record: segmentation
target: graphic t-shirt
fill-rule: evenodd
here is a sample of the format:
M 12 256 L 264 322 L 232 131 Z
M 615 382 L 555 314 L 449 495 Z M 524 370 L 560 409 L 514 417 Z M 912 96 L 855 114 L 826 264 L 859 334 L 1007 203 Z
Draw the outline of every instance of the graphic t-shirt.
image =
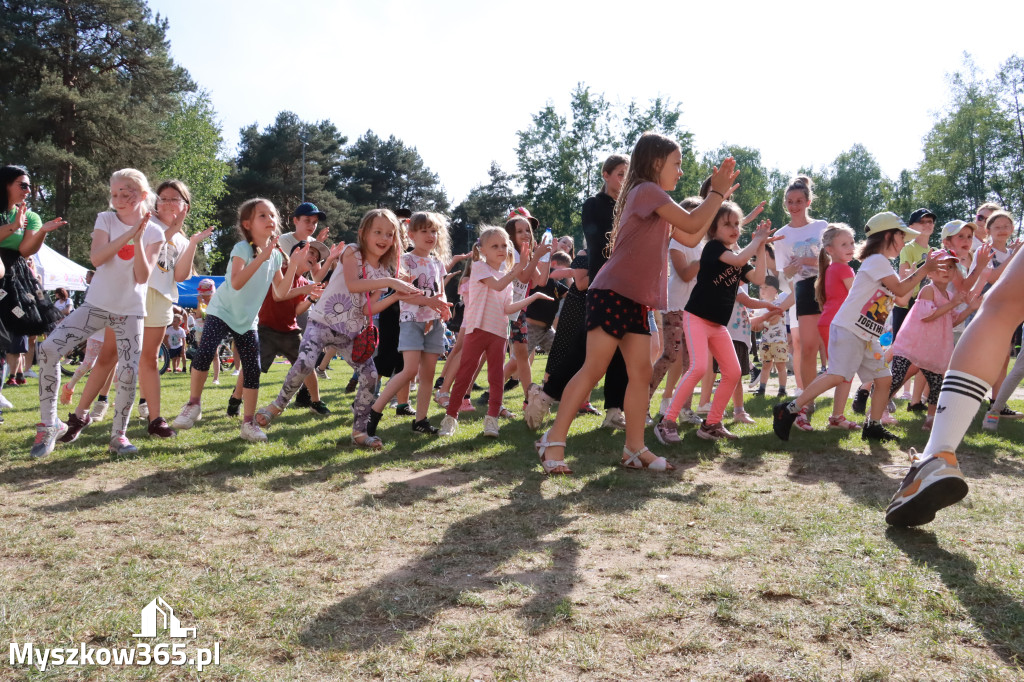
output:
M 169 241 L 166 238 L 159 251 L 157 260 L 152 270 L 149 282 L 149 287 L 157 291 L 163 296 L 173 302 L 178 302 L 178 289 L 174 274 L 174 270 L 181 254 L 188 248 L 189 240 L 180 232 L 176 232 Z M 154 218 L 150 218 L 152 222 L 165 233 L 170 229 Z
M 141 245 L 129 243 L 123 247 L 107 261 L 97 268 L 85 298 L 86 302 L 107 312 L 119 315 L 146 316 L 145 298 L 149 283 L 136 284 L 134 270 L 134 254 L 136 248 L 145 248 L 155 242 L 162 242 L 164 238 L 163 230 L 150 221 L 143 233 Z M 126 233 L 135 231 L 136 226 L 122 223 L 112 210 L 97 214 L 94 232 L 107 232 L 109 243 L 119 239 Z
M 445 267 L 438 259 L 432 256 L 422 257 L 417 256 L 410 252 L 403 254 L 401 260 L 403 270 L 411 276 L 411 282 L 423 296 L 433 297 L 444 292 Z M 431 307 L 417 305 L 400 301 L 400 321 L 408 321 L 427 322 L 433 320 L 440 319 L 440 313 Z
M 733 313 L 738 285 L 753 268 L 748 262 L 740 267 L 728 265 L 719 258 L 728 250 L 722 242 L 712 239 L 705 246 L 701 254 L 700 267 L 693 290 L 684 310 L 716 324 L 727 325 Z
M 851 331 L 860 338 L 869 341 L 881 336 L 893 305 L 894 295 L 880 282 L 885 278 L 896 274 L 891 261 L 880 254 L 873 254 L 863 261 L 845 301 L 836 314 L 833 323 Z
M 761 343 L 787 343 L 786 323 L 784 315 L 779 315 L 774 322 L 766 326 L 761 335 Z M 787 294 L 781 293 L 771 302 L 776 306 L 780 306 L 783 301 L 787 298 Z
M 521 282 L 518 277 L 513 279 L 511 284 L 512 294 L 512 303 L 523 300 L 527 295 L 530 286 L 529 282 Z M 514 263 L 518 265 L 521 261 L 521 257 L 518 251 L 513 248 Z M 509 321 L 514 321 L 518 318 L 520 313 L 516 312 L 508 316 Z
M 827 227 L 827 222 L 823 220 L 815 220 L 804 226 L 798 227 L 787 225 L 777 231 L 776 236 L 784 238 L 773 244 L 778 270 L 783 271 L 793 260 L 808 257 L 817 259 L 821 246 L 821 240 L 822 234 Z M 792 279 L 793 283 L 817 276 L 817 265 L 801 265 Z
M 309 312 L 309 320 L 325 325 L 338 333 L 344 334 L 350 338 L 355 338 L 367 325 L 367 318 L 365 312 L 368 297 L 366 292 L 353 293 L 348 290 L 341 261 L 339 261 L 339 269 L 331 278 L 319 300 L 312 307 Z M 384 279 L 393 276 L 386 266 L 380 265 L 374 267 L 368 264 L 363 268 L 363 256 L 357 246 L 353 244 L 346 247 L 345 251 L 353 250 L 355 258 L 356 275 L 358 279 Z M 372 299 L 374 293 L 370 291 L 369 298 Z
M 732 340 L 743 343 L 749 347 L 751 339 L 751 327 L 749 319 L 749 313 L 746 307 L 737 300 L 734 303 L 731 317 L 727 326 Z M 739 285 L 738 290 L 748 294 L 748 287 L 745 283 Z
M 168 327 L 165 333 L 168 339 L 169 345 L 172 350 L 180 348 L 183 346 L 186 334 L 183 328 Z

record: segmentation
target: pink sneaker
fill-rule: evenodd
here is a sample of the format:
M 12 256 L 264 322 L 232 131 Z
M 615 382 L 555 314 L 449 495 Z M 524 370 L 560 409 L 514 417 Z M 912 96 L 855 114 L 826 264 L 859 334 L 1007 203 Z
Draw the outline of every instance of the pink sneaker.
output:
M 884 411 L 880 423 L 884 425 L 896 425 L 900 422 L 887 411 Z
M 464 398 L 464 399 L 459 409 L 459 412 L 475 412 L 475 408 L 469 398 Z

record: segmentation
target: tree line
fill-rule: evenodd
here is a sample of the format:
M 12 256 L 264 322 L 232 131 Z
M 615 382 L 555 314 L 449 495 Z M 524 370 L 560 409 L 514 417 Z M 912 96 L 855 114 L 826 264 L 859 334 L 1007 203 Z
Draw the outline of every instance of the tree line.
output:
M 581 245 L 581 202 L 601 188 L 600 164 L 611 153 L 627 154 L 643 130 L 658 130 L 681 143 L 684 177 L 676 198 L 689 194 L 723 157 L 735 156 L 743 175 L 735 199 L 747 210 L 766 200 L 765 215 L 776 225 L 786 224 L 782 192 L 793 171 L 765 167 L 758 149 L 727 144 L 698 155 L 680 103 L 663 97 L 617 105 L 581 82 L 571 92 L 568 112 L 547 103 L 518 134 L 515 169 L 505 170 L 492 161 L 484 181 L 453 208 L 437 174 L 431 171 L 414 147 L 391 135 L 386 139 L 369 130 L 351 142 L 331 121 L 309 122 L 283 110 L 270 125 L 243 127 L 236 152 L 228 154 L 211 99 L 169 55 L 168 23 L 141 0 L 81 0 L 0 2 L 0 80 L 6 87 L 0 106 L 0 151 L 4 162 L 26 165 L 34 177 L 33 205 L 48 215 L 63 215 L 73 226 L 50 237 L 53 247 L 84 263 L 96 210 L 106 204 L 109 172 L 133 165 L 154 178 L 180 177 L 191 186 L 194 198 L 190 226 L 221 225 L 208 261 L 199 265 L 220 272 L 234 238 L 235 209 L 244 199 L 258 195 L 271 199 L 286 218 L 304 197 L 329 214 L 333 240 L 352 240 L 362 212 L 378 206 L 442 211 L 452 216 L 454 248 L 464 250 L 473 241 L 478 224 L 502 222 L 511 206 L 524 205 L 557 234 L 573 234 Z M 887 178 L 868 149 L 857 143 L 825 167 L 795 169 L 816 181 L 816 214 L 862 229 L 869 215 L 884 209 L 906 216 L 921 204 L 938 212 L 940 221 L 968 217 L 981 202 L 994 199 L 1020 217 L 1024 209 L 1024 60 L 1014 55 L 992 77 L 983 77 L 965 53 L 963 69 L 949 76 L 949 100 L 923 142 L 924 159 L 916 169 L 905 169 L 895 178 Z

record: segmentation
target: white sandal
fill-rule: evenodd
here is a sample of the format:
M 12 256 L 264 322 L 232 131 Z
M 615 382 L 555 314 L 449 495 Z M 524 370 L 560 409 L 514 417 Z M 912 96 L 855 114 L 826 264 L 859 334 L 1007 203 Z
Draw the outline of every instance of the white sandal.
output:
M 648 469 L 661 472 L 670 471 L 676 469 L 663 457 L 657 457 L 650 462 L 644 463 L 640 456 L 645 452 L 651 453 L 646 446 L 636 452 L 632 452 L 626 447 L 623 448 L 623 458 L 620 462 L 620 465 L 629 469 Z
M 563 460 L 545 460 L 545 454 L 547 447 L 561 447 L 565 448 L 566 442 L 551 442 L 547 441 L 548 432 L 544 432 L 540 440 L 535 442 L 535 449 L 537 450 L 542 467 L 546 475 L 569 475 L 573 473 L 571 469 L 565 463 L 563 453 Z M 564 471 L 555 471 L 558 469 L 564 469 Z
M 383 442 L 378 436 L 370 436 L 364 432 L 359 433 L 353 433 L 351 439 L 353 444 L 360 448 L 372 450 L 379 450 L 383 449 Z

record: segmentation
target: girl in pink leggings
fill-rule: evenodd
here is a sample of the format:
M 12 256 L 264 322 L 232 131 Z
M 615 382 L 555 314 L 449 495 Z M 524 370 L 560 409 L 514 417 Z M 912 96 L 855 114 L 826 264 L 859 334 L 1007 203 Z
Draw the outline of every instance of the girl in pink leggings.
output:
M 762 222 L 757 228 L 749 244 L 740 251 L 737 246 L 744 213 L 737 204 L 726 200 L 719 209 L 708 231 L 709 240 L 702 253 L 696 284 L 684 309 L 683 322 L 690 365 L 674 395 L 669 410 L 655 428 L 655 436 L 664 444 L 680 442 L 676 424 L 676 419 L 682 407 L 690 403 L 693 391 L 707 366 L 709 350 L 718 363 L 721 373 L 721 381 L 714 395 L 709 415 L 696 432 L 699 437 L 706 439 L 737 438 L 722 425 L 723 412 L 740 378 L 740 366 L 727 325 L 731 318 L 740 279 L 759 285 L 764 282 L 766 271 L 765 244 L 772 242 L 769 220 Z M 748 261 L 756 255 L 756 266 L 751 266 Z

